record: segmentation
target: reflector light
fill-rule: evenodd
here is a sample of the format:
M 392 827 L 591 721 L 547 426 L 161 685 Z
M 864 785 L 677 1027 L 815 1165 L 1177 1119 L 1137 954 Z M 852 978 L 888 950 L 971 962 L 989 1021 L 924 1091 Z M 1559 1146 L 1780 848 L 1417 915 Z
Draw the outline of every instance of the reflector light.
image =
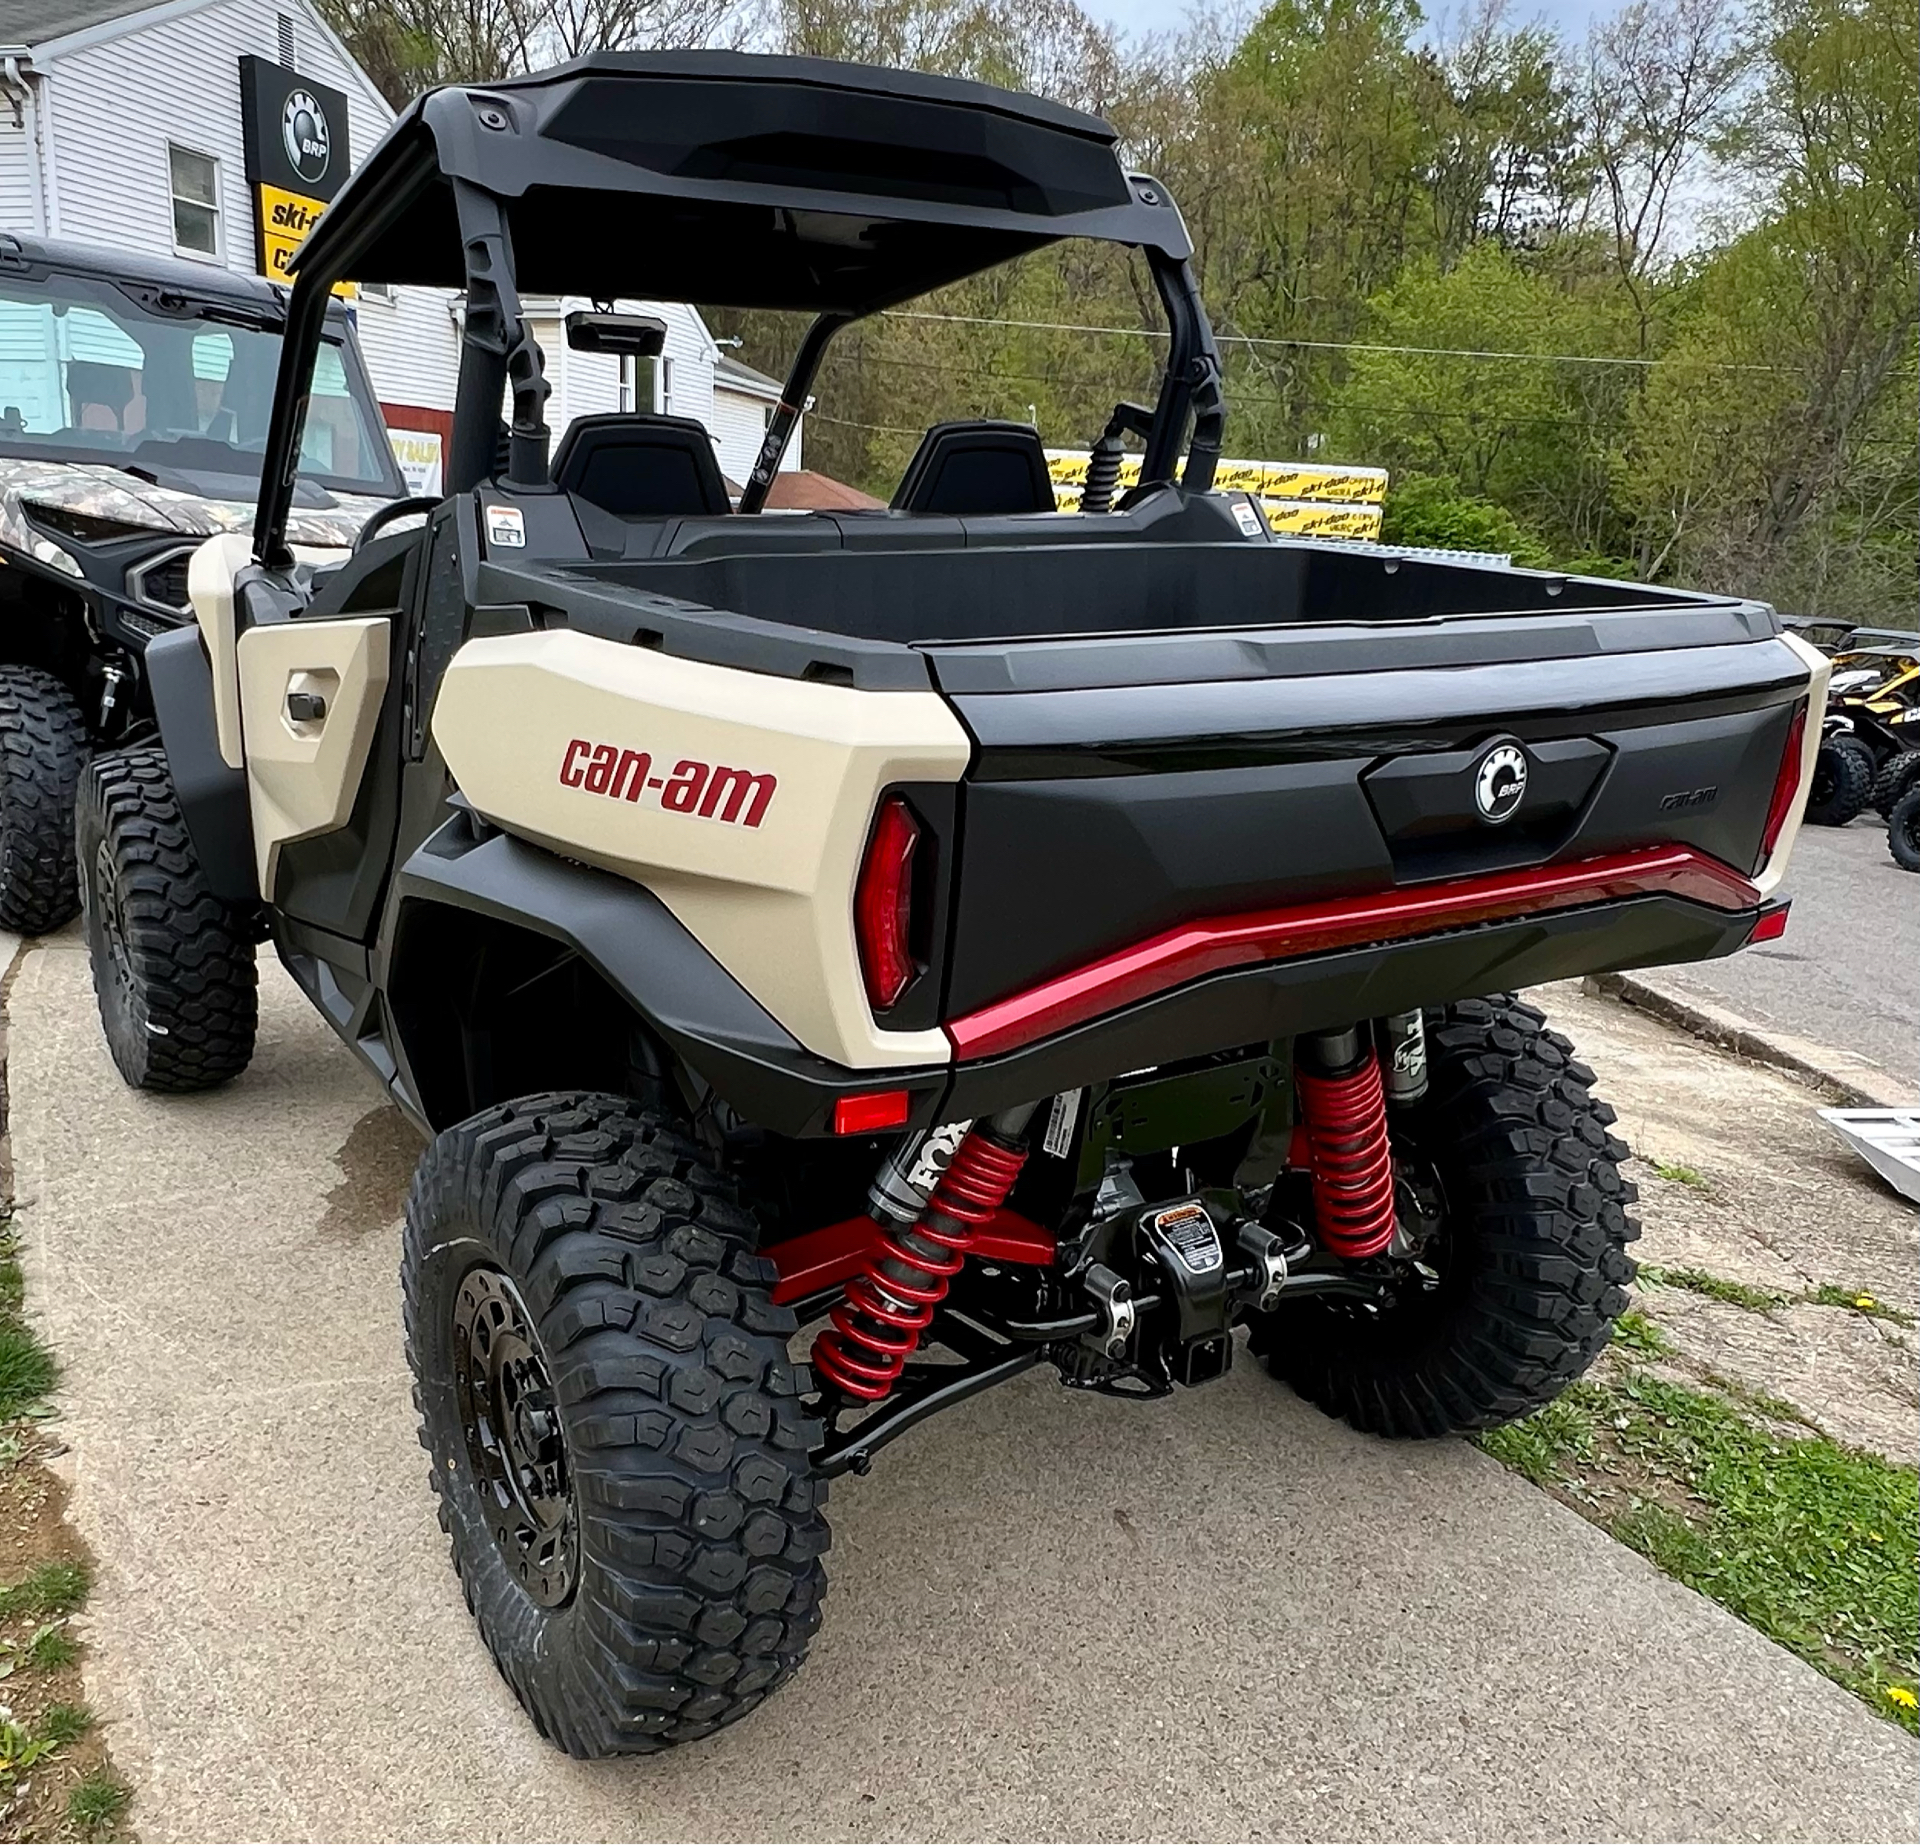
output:
M 833 1132 L 837 1135 L 865 1134 L 903 1126 L 907 1121 L 910 1109 L 909 1093 L 903 1089 L 842 1096 L 836 1099 L 833 1114 Z
M 1779 939 L 1786 934 L 1789 915 L 1789 905 L 1785 901 L 1776 907 L 1765 910 L 1757 920 L 1749 934 L 1745 946 Z
M 1799 789 L 1808 710 L 1804 700 L 1797 707 L 1791 720 L 1771 799 L 1756 867 L 1757 872 L 1774 852 Z
M 917 972 L 909 944 L 912 918 L 912 865 L 921 830 L 904 800 L 889 796 L 879 809 L 855 891 L 854 912 L 857 943 L 867 995 L 875 1011 L 884 1011 L 894 1005 Z

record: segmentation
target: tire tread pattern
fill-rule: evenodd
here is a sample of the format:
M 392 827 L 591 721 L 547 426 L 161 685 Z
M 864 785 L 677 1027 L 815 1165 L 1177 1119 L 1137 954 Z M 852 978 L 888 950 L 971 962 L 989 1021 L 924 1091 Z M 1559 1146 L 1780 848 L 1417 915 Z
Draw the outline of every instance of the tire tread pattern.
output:
M 257 1034 L 258 990 L 254 943 L 242 917 L 208 889 L 177 801 L 163 750 L 152 746 L 100 754 L 86 769 L 77 806 L 75 832 L 83 878 L 93 982 L 111 1054 L 129 1085 L 171 1094 L 214 1089 L 242 1073 L 250 1062 Z M 123 996 L 106 961 L 104 938 L 94 906 L 118 896 L 134 992 Z M 118 893 L 102 892 L 94 881 L 103 846 Z
M 409 1199 L 402 1274 L 409 1360 L 439 1514 L 469 1606 L 499 1670 L 543 1735 L 577 1757 L 650 1752 L 708 1735 L 752 1710 L 800 1668 L 825 1590 L 826 1485 L 811 1473 L 821 1428 L 800 1401 L 812 1380 L 788 1355 L 794 1313 L 770 1302 L 775 1266 L 755 1251 L 755 1222 L 680 1125 L 623 1097 L 559 1092 L 499 1105 L 440 1135 L 423 1159 Z M 572 1602 L 550 1613 L 522 1592 L 459 1480 L 467 1467 L 441 1322 L 459 1281 L 445 1252 L 450 1238 L 471 1239 L 517 1280 L 547 1354 L 568 1443 L 580 1523 L 579 1574 Z
M 42 935 L 68 922 L 79 908 L 74 849 L 74 800 L 91 744 L 86 719 L 66 684 L 42 668 L 0 664 L 0 928 L 24 935 Z

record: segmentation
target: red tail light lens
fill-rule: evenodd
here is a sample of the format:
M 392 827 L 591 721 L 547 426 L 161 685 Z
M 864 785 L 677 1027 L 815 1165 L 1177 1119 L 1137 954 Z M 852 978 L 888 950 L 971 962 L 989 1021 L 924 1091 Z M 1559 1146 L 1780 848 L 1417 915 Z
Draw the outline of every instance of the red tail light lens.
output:
M 867 995 L 874 1009 L 881 1012 L 896 1004 L 917 970 L 910 947 L 913 892 L 912 868 L 921 828 L 903 799 L 889 796 L 879 810 L 857 883 L 854 904 L 856 938 Z
M 1771 799 L 1756 867 L 1758 872 L 1775 850 L 1799 788 L 1808 712 L 1808 704 L 1804 701 L 1797 706 L 1790 723 Z

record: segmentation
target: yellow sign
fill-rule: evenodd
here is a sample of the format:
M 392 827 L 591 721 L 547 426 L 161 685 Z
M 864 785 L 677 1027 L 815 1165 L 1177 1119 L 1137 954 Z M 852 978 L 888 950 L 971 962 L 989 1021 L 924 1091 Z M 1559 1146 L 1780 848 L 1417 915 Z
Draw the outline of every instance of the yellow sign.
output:
M 1375 467 L 1221 459 L 1216 465 L 1213 484 L 1217 491 L 1249 491 L 1264 498 L 1377 506 L 1385 498 L 1387 470 Z M 1078 489 L 1085 481 L 1090 457 L 1085 451 L 1048 450 L 1049 474 L 1057 490 Z M 1118 485 L 1125 490 L 1139 482 L 1140 456 L 1129 454 L 1122 458 Z
M 1260 503 L 1272 531 L 1293 536 L 1348 539 L 1375 542 L 1380 538 L 1383 514 L 1379 505 L 1347 504 L 1264 498 Z
M 256 202 L 262 270 L 270 279 L 285 284 L 292 282 L 289 267 L 292 257 L 325 208 L 325 202 L 263 183 L 258 185 Z M 345 299 L 353 299 L 358 291 L 355 283 L 339 283 L 333 292 Z

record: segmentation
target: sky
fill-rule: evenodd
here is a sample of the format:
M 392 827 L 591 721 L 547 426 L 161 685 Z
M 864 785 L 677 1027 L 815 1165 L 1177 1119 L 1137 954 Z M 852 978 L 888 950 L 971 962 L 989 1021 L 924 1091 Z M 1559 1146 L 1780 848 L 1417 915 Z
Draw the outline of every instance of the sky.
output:
M 1194 6 L 1194 0 L 1080 0 L 1086 12 L 1125 31 L 1137 33 L 1175 30 L 1181 27 Z M 1517 23 L 1539 18 L 1572 37 L 1583 37 L 1594 14 L 1616 10 L 1608 0 L 1517 0 L 1510 10 Z M 1421 0 L 1431 19 L 1446 8 L 1446 0 Z M 1258 0 L 1249 0 L 1257 8 Z

